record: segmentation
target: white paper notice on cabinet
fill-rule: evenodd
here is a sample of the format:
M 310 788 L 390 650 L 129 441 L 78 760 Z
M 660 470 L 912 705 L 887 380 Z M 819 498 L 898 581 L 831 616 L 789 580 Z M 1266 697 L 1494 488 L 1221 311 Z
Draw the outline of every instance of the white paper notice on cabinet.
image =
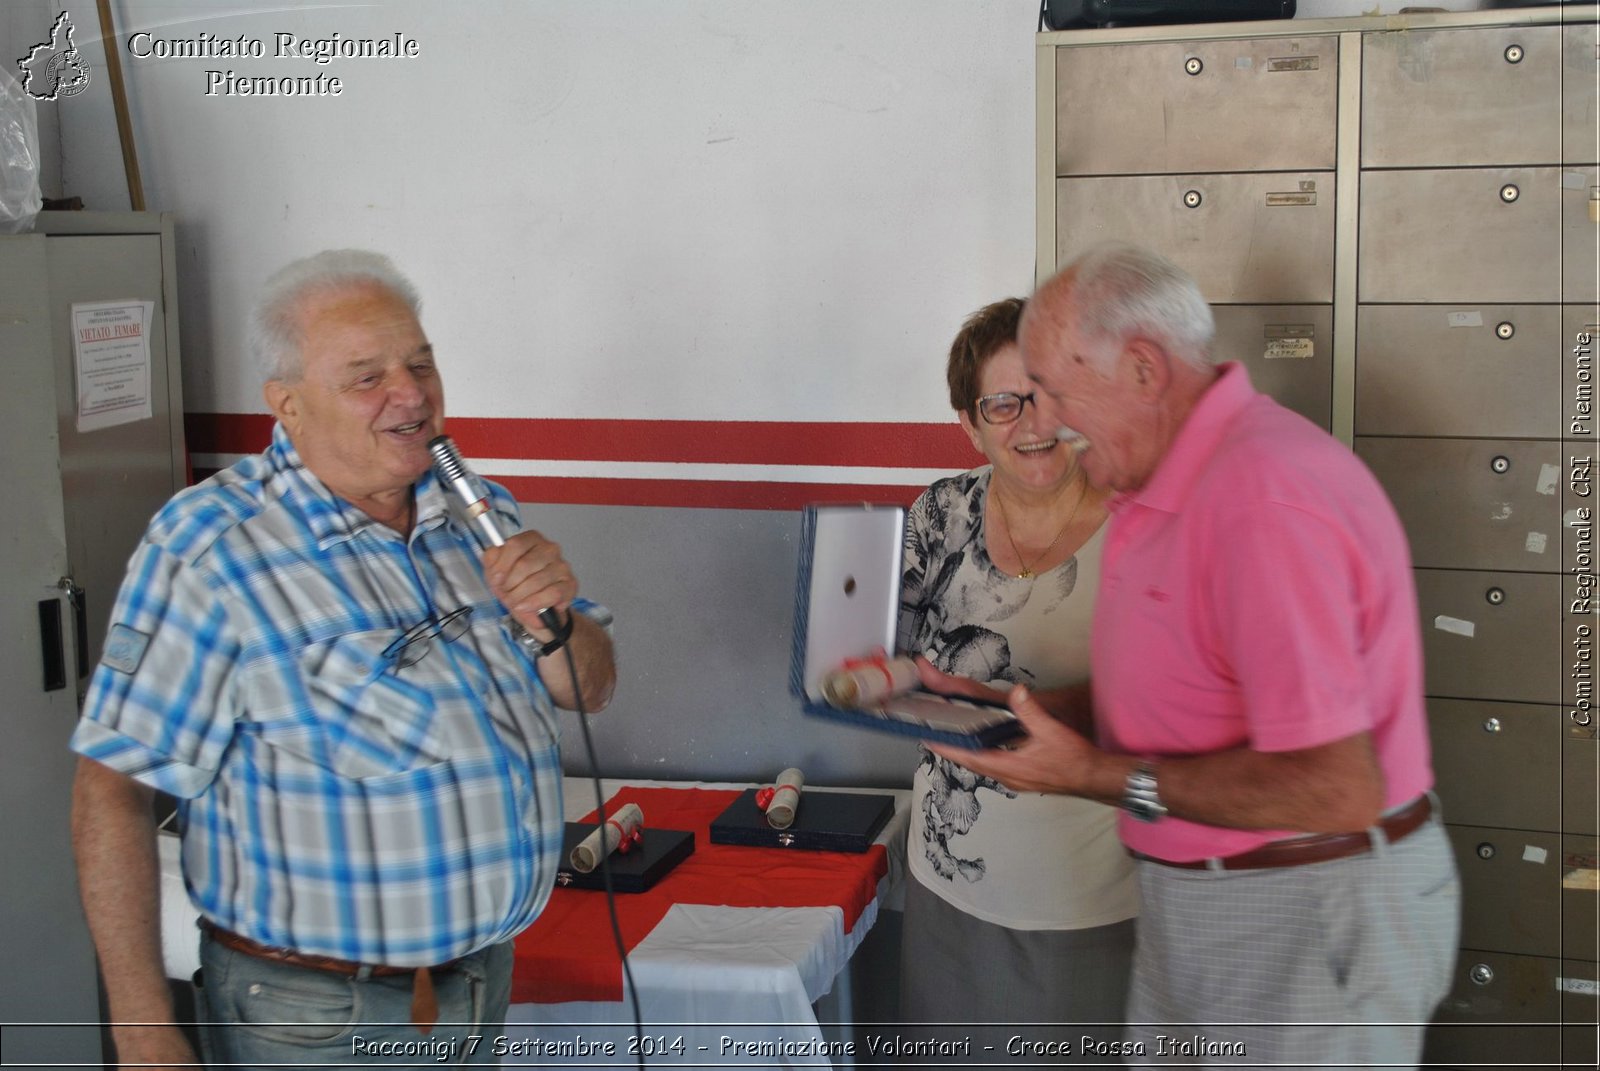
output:
M 129 300 L 72 304 L 71 310 L 77 395 L 77 431 L 88 432 L 152 417 L 150 344 L 149 331 L 154 318 L 154 302 Z

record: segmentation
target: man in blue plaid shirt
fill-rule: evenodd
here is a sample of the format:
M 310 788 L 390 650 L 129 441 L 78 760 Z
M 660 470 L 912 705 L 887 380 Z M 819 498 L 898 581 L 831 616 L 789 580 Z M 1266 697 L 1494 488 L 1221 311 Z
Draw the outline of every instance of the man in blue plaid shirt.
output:
M 514 499 L 488 485 L 507 543 L 484 551 L 454 515 L 430 466 L 429 441 L 444 430 L 443 388 L 412 285 L 382 256 L 343 249 L 293 263 L 271 278 L 250 322 L 250 350 L 264 368 L 266 401 L 277 420 L 270 447 L 173 498 L 154 519 L 131 561 L 72 747 L 81 754 L 74 801 L 74 835 L 83 897 L 105 980 L 120 1063 L 163 1066 L 195 1061 L 176 1026 L 162 967 L 152 789 L 179 797 L 184 880 L 203 918 L 201 1011 L 208 1062 L 231 1065 L 491 1060 L 486 1043 L 469 1055 L 470 1035 L 493 1037 L 509 1002 L 512 939 L 539 914 L 554 882 L 563 831 L 557 707 L 602 709 L 615 680 L 608 612 L 584 599 L 558 545 L 521 525 Z M 549 606 L 572 619 L 566 652 L 538 614 Z

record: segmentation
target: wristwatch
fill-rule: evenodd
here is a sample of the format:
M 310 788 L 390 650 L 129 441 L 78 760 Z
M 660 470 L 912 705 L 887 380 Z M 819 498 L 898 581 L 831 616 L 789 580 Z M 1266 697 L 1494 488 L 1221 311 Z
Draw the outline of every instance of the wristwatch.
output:
M 536 659 L 560 650 L 571 635 L 572 626 L 570 614 L 563 630 L 556 632 L 549 642 L 540 641 L 518 620 L 508 614 L 509 626 L 513 636 L 531 658 Z
M 1127 778 L 1121 803 L 1121 808 L 1138 821 L 1153 822 L 1167 815 L 1169 809 L 1161 802 L 1154 766 L 1147 762 L 1140 762 Z

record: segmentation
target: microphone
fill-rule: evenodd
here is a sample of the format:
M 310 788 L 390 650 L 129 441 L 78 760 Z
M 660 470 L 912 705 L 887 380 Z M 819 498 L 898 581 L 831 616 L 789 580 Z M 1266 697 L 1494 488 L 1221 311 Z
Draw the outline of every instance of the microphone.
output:
M 506 544 L 507 536 L 487 494 L 481 494 L 473 475 L 466 465 L 452 439 L 442 434 L 429 441 L 428 448 L 434 462 L 434 470 L 449 498 L 455 502 L 489 545 L 500 546 Z M 544 607 L 537 612 L 543 625 L 557 636 L 557 643 L 564 642 L 571 630 L 571 617 L 564 626 L 554 608 Z
M 461 508 L 468 520 L 476 526 L 480 535 L 492 546 L 504 545 L 507 536 L 493 510 L 489 497 L 480 493 L 471 473 L 450 436 L 442 434 L 429 441 L 428 448 L 434 462 L 434 470 L 449 497 Z

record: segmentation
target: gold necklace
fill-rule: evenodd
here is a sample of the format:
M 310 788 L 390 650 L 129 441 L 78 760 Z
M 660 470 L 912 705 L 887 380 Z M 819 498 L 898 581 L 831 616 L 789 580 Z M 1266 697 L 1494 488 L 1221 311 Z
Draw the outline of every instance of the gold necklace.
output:
M 1080 489 L 1080 493 L 1066 521 L 1048 545 L 1029 563 L 1022 555 L 1015 541 L 1003 500 L 997 487 L 991 487 L 991 492 L 999 506 L 1002 519 L 1004 523 L 1009 544 L 1022 568 L 1015 576 L 1019 579 L 1031 580 L 1035 575 L 1032 568 L 1047 557 L 1072 523 L 1087 491 L 1086 485 Z

